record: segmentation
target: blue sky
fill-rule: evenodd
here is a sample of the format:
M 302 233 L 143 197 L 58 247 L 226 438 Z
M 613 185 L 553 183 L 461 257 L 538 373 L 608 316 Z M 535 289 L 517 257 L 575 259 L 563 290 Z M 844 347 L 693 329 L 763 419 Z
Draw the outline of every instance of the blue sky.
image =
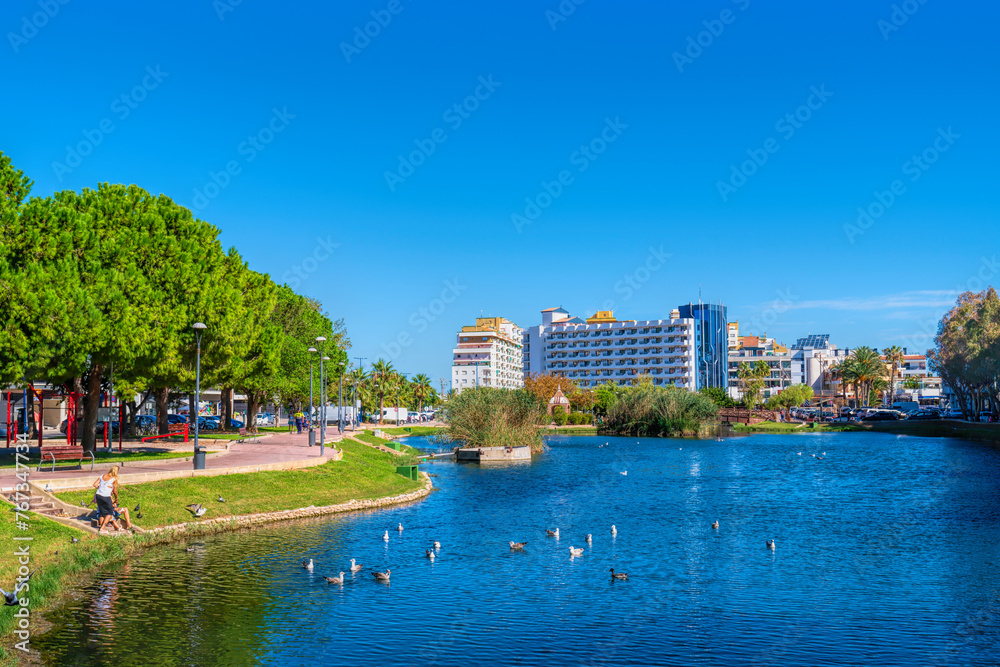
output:
M 840 346 L 901 344 L 924 350 L 937 320 L 959 291 L 997 282 L 996 117 L 998 90 L 997 4 L 965 1 L 802 3 L 749 0 L 704 2 L 424 2 L 412 0 L 293 4 L 200 0 L 154 3 L 8 0 L 0 11 L 6 81 L 2 150 L 36 181 L 34 195 L 121 181 L 170 195 L 222 229 L 223 243 L 236 247 L 253 267 L 322 301 L 332 316 L 345 318 L 356 356 L 390 358 L 400 370 L 448 378 L 455 331 L 481 314 L 506 316 L 523 326 L 538 324 L 540 309 L 560 305 L 581 316 L 610 305 L 620 318 L 658 318 L 691 299 L 722 301 L 745 328 L 789 342 L 808 333 L 829 332 Z

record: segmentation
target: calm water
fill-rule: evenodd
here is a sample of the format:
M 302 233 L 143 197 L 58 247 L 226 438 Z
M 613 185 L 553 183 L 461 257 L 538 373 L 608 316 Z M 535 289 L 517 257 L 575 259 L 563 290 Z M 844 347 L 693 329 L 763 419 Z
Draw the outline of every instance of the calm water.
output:
M 155 549 L 132 561 L 104 571 L 70 603 L 49 616 L 53 631 L 32 639 L 48 665 L 467 665 L 504 663 L 514 665 L 768 665 L 996 665 L 1000 657 L 1000 451 L 969 442 L 875 434 L 797 434 L 706 441 L 581 437 L 553 437 L 551 450 L 531 464 L 489 468 L 443 462 L 426 465 L 438 489 L 429 499 L 406 507 L 283 525 Z M 364 571 L 333 587 L 320 577 L 345 569 L 352 556 L 371 569 L 392 568 L 391 585 L 378 584 Z M 429 563 L 424 551 L 436 539 L 443 543 L 437 559 Z M 631 574 L 628 582 L 610 581 L 609 567 Z M 508 551 L 509 540 L 530 542 L 524 553 Z M 314 575 L 298 565 L 303 556 L 316 559 Z M 570 546 L 585 547 L 585 556 L 570 559 Z M 543 529 L 557 527 L 562 538 L 547 538 Z M 414 445 L 435 448 L 429 440 L 411 439 Z M 777 541 L 774 553 L 765 548 L 765 539 Z

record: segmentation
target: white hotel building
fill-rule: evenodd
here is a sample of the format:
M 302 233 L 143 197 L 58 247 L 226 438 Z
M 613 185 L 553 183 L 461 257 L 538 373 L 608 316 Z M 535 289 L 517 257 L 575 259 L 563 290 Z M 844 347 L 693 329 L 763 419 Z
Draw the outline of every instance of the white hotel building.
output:
M 488 387 L 513 389 L 523 387 L 522 356 L 522 330 L 513 323 L 501 317 L 477 318 L 475 326 L 464 326 L 457 335 L 457 343 L 453 351 L 452 388 L 458 393 L 467 388 Z
M 600 311 L 585 321 L 572 316 L 561 307 L 542 311 L 542 325 L 528 328 L 524 334 L 524 375 L 550 373 L 566 376 L 582 388 L 592 388 L 605 383 L 630 384 L 645 375 L 650 377 L 654 385 L 670 385 L 695 389 L 695 320 L 679 317 L 679 311 L 675 309 L 667 320 L 616 320 L 612 311 Z

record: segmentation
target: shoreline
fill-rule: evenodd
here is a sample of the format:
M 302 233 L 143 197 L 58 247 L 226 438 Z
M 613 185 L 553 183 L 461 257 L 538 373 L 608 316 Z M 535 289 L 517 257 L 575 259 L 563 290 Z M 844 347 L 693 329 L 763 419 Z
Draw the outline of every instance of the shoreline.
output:
M 68 558 L 47 567 L 55 575 L 44 581 L 43 590 L 59 591 L 53 595 L 46 594 L 42 603 L 30 608 L 36 635 L 44 634 L 51 626 L 44 615 L 78 589 L 81 580 L 97 570 L 126 560 L 149 548 L 200 536 L 239 531 L 281 522 L 392 507 L 418 501 L 429 496 L 434 487 L 429 473 L 421 471 L 423 486 L 413 491 L 370 499 L 351 499 L 345 502 L 322 506 L 312 506 L 269 512 L 229 516 L 203 521 L 187 522 L 147 529 L 135 534 L 108 534 L 106 539 L 97 539 L 79 543 L 85 548 L 73 552 L 74 558 Z M 37 663 L 37 651 L 23 654 L 13 647 L 17 639 L 13 633 L 14 628 L 11 624 L 4 629 L 0 643 L 0 667 Z M 71 530 L 75 530 L 45 516 L 32 512 L 33 516 Z M 63 586 L 71 580 L 71 585 Z

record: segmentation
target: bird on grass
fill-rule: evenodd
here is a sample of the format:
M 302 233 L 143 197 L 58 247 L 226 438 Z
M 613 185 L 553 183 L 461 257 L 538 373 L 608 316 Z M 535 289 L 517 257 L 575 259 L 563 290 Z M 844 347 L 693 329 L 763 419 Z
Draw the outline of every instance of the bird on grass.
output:
M 527 543 L 527 541 L 523 542 L 516 542 L 510 541 L 509 544 L 511 550 L 523 550 Z
M 81 501 L 80 506 L 86 508 L 88 508 L 91 504 L 91 502 Z M 13 496 L 11 498 L 13 501 Z
M 314 567 L 313 559 L 310 558 L 310 559 L 302 561 L 302 567 L 307 570 L 312 571 Z
M 364 566 L 363 564 L 356 564 L 356 560 L 352 558 L 351 561 L 350 572 L 357 572 L 362 570 Z
M 559 530 L 557 527 L 554 531 L 546 529 L 546 534 L 549 536 L 559 538 Z
M 140 504 L 142 503 L 137 503 L 133 511 L 136 513 L 139 513 L 140 511 Z
M 719 523 L 718 521 L 714 521 L 711 525 L 712 528 L 714 529 L 718 529 L 719 527 Z
M 376 581 L 388 582 L 390 578 L 391 570 L 387 569 L 384 573 L 376 571 L 372 572 L 373 576 Z
M 227 502 L 220 494 L 217 499 L 219 501 L 217 502 L 223 503 Z
M 324 577 L 324 578 L 328 584 L 344 584 L 344 572 L 340 572 L 338 577 Z
M 626 573 L 616 573 L 614 568 L 610 568 L 610 571 L 612 580 L 622 580 L 627 581 L 630 576 Z
M 770 539 L 766 541 L 766 547 L 774 552 L 775 548 L 775 541 Z
M 71 543 L 79 543 L 79 538 L 73 537 L 71 537 Z
M 135 515 L 136 520 L 137 519 L 141 519 L 143 518 L 143 514 L 142 513 L 137 511 Z
M 581 556 L 582 556 L 584 552 L 584 548 L 575 548 L 572 546 L 570 546 L 569 549 L 572 557 Z
M 18 604 L 18 600 L 17 596 L 20 591 L 28 585 L 28 581 L 37 570 L 37 568 L 31 571 L 25 578 L 15 585 L 13 592 L 8 592 L 1 588 L 0 589 L 0 593 L 4 598 L 4 602 L 5 606 L 15 606 Z
M 202 504 L 198 503 L 196 504 L 191 504 L 185 507 L 196 517 L 200 517 L 204 515 L 207 510 Z

